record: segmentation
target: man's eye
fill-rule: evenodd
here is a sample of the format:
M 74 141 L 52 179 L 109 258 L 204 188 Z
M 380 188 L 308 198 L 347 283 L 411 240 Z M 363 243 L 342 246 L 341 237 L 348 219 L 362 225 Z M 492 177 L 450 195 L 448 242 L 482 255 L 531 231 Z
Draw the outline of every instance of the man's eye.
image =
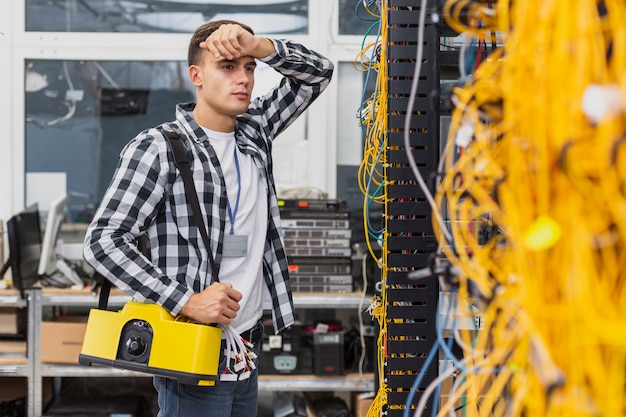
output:
M 222 66 L 224 67 L 222 68 L 227 69 L 231 69 L 234 67 L 230 64 L 226 64 Z

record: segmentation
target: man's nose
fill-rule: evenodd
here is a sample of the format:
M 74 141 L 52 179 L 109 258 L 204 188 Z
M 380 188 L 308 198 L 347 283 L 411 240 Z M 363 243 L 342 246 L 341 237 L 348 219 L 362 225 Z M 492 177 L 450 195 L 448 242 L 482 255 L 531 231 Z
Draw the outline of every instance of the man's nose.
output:
M 238 82 L 245 85 L 249 84 L 250 80 L 249 72 L 244 68 L 241 69 L 237 71 L 237 78 Z

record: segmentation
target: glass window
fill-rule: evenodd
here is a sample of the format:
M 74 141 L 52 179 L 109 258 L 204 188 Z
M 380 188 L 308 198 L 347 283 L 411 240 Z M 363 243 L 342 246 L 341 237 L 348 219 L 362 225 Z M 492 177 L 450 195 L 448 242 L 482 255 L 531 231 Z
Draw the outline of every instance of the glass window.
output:
M 189 82 L 187 61 L 97 61 L 25 60 L 25 133 L 26 205 L 47 200 L 67 192 L 72 223 L 89 221 L 111 180 L 121 150 L 125 144 L 143 130 L 175 119 L 175 104 L 195 101 L 195 87 Z M 266 64 L 258 62 L 252 96 L 260 96 L 280 81 L 280 75 Z M 306 139 L 305 133 L 307 113 L 281 134 L 281 143 L 291 146 Z M 294 179 L 293 170 L 285 173 L 288 180 L 277 175 L 277 181 L 288 183 Z
M 377 6 L 378 0 L 339 0 L 339 35 L 364 35 L 368 33 L 372 35 L 376 35 L 379 29 L 378 25 L 374 25 L 379 19 L 380 11 Z
M 194 100 L 194 89 L 187 79 L 187 62 L 141 61 L 72 61 L 26 60 L 25 107 L 26 120 L 25 129 L 26 203 L 41 200 L 42 194 L 59 194 L 64 191 L 68 193 L 71 213 L 76 221 L 87 220 L 91 210 L 100 200 L 112 176 L 121 148 L 133 137 L 142 130 L 174 118 L 174 105 Z
M 26 0 L 26 30 L 48 32 L 136 32 L 191 33 L 202 23 L 209 20 L 226 19 L 235 20 L 249 25 L 259 34 L 273 33 L 308 34 L 308 0 L 158 0 L 60 0 L 56 1 L 44 0 Z

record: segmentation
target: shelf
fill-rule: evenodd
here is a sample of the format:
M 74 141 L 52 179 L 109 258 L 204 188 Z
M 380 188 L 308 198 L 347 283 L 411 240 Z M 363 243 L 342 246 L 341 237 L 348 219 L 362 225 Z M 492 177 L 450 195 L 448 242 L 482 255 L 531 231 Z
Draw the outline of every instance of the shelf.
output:
M 31 373 L 26 352 L 27 349 L 26 342 L 6 340 L 0 341 L 0 377 L 7 376 L 27 376 Z M 13 307 L 22 308 L 27 306 L 27 300 L 22 299 L 17 290 L 10 290 L 4 289 L 0 291 L 0 307 Z
M 7 367 L 14 366 L 12 365 L 18 366 L 27 364 L 27 359 L 25 355 L 15 356 L 5 356 L 1 354 L 0 355 L 0 366 Z
M 335 309 L 358 308 L 361 302 L 362 297 L 362 293 L 358 292 L 351 293 L 294 293 L 294 304 L 296 308 L 314 308 Z M 42 290 L 42 301 L 43 305 L 57 305 L 72 306 L 95 307 L 98 305 L 99 296 L 88 289 L 80 290 L 75 290 L 46 288 Z M 108 303 L 109 306 L 122 306 L 132 298 L 117 290 L 112 290 Z M 366 295 L 362 305 L 367 305 L 369 302 L 370 295 Z
M 133 371 L 122 369 L 100 366 L 63 365 L 59 364 L 41 364 L 41 375 L 44 377 L 151 377 L 150 374 Z
M 331 376 L 297 375 L 259 375 L 259 391 L 266 391 L 372 391 L 374 387 L 374 377 L 372 373 L 366 373 L 361 376 L 357 374 L 351 374 Z M 152 377 L 150 374 L 121 369 L 98 366 L 85 367 L 87 366 L 41 364 L 41 377 Z
M 43 306 L 55 306 L 60 305 L 64 306 L 85 307 L 98 307 L 99 295 L 89 289 L 77 290 L 50 288 L 43 288 L 41 296 L 41 301 Z M 121 307 L 132 298 L 118 290 L 112 290 L 108 300 L 108 306 L 112 306 Z
M 356 374 L 350 374 L 334 376 L 291 375 L 259 375 L 259 391 L 374 391 L 374 377 L 372 373 L 367 373 L 362 375 Z
M 0 377 L 13 376 L 22 376 L 26 377 L 30 375 L 30 368 L 27 364 L 26 358 L 24 358 L 23 363 L 6 363 L 0 360 Z
M 88 366 L 41 363 L 40 340 L 40 325 L 42 321 L 42 306 L 68 306 L 97 308 L 100 296 L 89 289 L 76 290 L 53 288 L 29 289 L 27 299 L 22 299 L 15 289 L 0 289 L 0 306 L 21 307 L 28 308 L 28 339 L 35 342 L 27 345 L 25 355 L 12 353 L 0 358 L 0 377 L 26 377 L 28 381 L 28 393 L 27 416 L 32 417 L 41 415 L 43 390 L 42 378 L 69 377 L 111 377 L 115 378 L 136 377 L 150 378 L 151 374 L 102 366 Z M 331 376 L 299 375 L 259 375 L 259 390 L 264 392 L 279 391 L 354 391 L 365 392 L 374 390 L 375 379 L 372 373 L 360 375 L 354 374 Z M 371 295 L 364 295 L 358 291 L 351 293 L 294 293 L 295 308 L 319 310 L 324 309 L 356 309 L 369 304 Z M 109 307 L 121 307 L 132 299 L 118 289 L 112 289 L 108 302 Z
M 27 376 L 30 369 L 27 356 L 27 346 L 25 341 L 10 341 L 4 340 L 0 342 L 0 376 Z
M 27 307 L 27 299 L 22 299 L 18 291 L 14 289 L 2 289 L 0 292 L 0 307 Z
M 294 304 L 296 308 L 308 308 L 317 309 L 321 308 L 326 309 L 335 309 L 358 308 L 361 302 L 362 297 L 362 293 L 358 292 L 351 293 L 294 293 Z M 363 303 L 364 306 L 368 305 L 371 296 L 366 294 Z

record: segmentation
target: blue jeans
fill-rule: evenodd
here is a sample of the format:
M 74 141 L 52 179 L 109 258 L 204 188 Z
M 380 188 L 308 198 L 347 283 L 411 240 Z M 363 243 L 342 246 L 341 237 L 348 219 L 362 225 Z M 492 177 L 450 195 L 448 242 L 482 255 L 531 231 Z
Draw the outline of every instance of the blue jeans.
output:
M 181 384 L 176 380 L 163 377 L 154 376 L 153 383 L 158 395 L 158 404 L 159 408 L 158 417 L 257 417 L 258 391 L 258 369 L 255 369 L 249 378 L 242 381 L 223 381 L 217 380 L 214 386 L 200 386 Z M 218 375 L 220 375 L 227 365 L 226 358 L 223 353 L 225 349 L 225 344 L 222 340 L 220 361 Z M 261 341 L 257 341 L 252 349 L 258 357 L 253 361 L 257 367 Z

